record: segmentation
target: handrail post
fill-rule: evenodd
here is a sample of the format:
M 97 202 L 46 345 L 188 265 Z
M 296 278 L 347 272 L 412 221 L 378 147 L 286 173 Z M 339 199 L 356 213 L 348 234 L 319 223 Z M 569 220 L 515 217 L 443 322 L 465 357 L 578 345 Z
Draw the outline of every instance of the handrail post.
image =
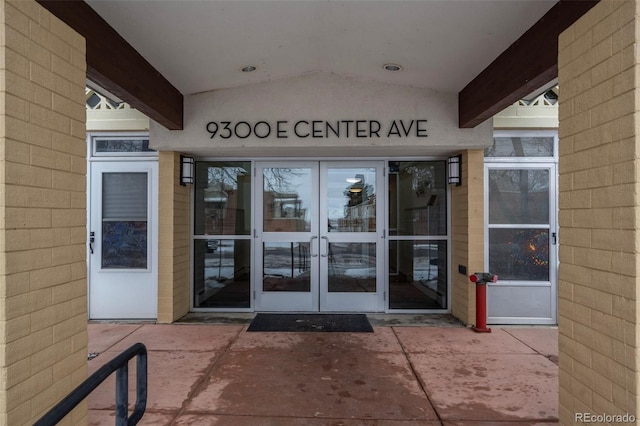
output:
M 129 424 L 135 425 L 142 417 L 146 408 L 148 387 L 147 386 L 148 377 L 147 373 L 148 365 L 148 360 L 146 354 L 137 357 L 136 372 L 136 401 L 133 413 L 129 419 Z
M 116 426 L 128 426 L 128 364 L 125 364 L 116 370 Z

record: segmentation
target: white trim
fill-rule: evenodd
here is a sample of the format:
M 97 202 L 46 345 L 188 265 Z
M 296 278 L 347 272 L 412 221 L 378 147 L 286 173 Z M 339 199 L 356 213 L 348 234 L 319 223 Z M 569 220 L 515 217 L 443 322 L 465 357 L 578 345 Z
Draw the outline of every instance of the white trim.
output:
M 534 229 L 549 229 L 549 282 L 514 280 L 499 280 L 496 284 L 487 284 L 493 288 L 518 288 L 549 287 L 551 292 L 550 318 L 542 317 L 537 318 L 525 317 L 489 317 L 490 302 L 489 289 L 487 289 L 487 302 L 488 324 L 542 324 L 553 325 L 557 324 L 557 306 L 559 253 L 557 241 L 554 245 L 552 239 L 552 233 L 558 233 L 558 194 L 557 190 L 558 174 L 557 158 L 545 157 L 528 158 L 524 161 L 520 158 L 515 157 L 498 161 L 489 161 L 494 159 L 485 158 L 484 171 L 484 269 L 488 272 L 489 264 L 489 229 L 517 229 L 521 228 Z M 549 170 L 549 224 L 489 224 L 489 170 L 501 170 L 499 169 Z M 554 133 L 555 141 L 555 151 L 557 155 L 557 137 Z M 519 131 L 517 134 L 522 135 Z
M 119 140 L 149 140 L 149 132 L 139 131 L 141 132 L 87 132 L 87 142 L 88 146 L 87 157 L 90 160 L 108 160 L 108 159 L 120 161 L 127 159 L 137 160 L 158 158 L 158 151 L 124 152 L 106 152 L 104 153 L 96 152 L 95 145 L 95 141 L 100 139 Z
M 554 137 L 554 153 L 553 157 L 484 157 L 484 162 L 487 163 L 547 163 L 549 162 L 558 163 L 559 138 L 558 138 L 558 130 L 495 130 L 493 137 Z

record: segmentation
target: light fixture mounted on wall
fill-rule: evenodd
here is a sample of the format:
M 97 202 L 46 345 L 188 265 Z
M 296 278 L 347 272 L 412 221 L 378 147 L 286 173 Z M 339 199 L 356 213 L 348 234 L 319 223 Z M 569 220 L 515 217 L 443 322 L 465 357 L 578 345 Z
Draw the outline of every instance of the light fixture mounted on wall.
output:
M 449 157 L 447 161 L 448 167 L 448 182 L 450 185 L 461 186 L 462 182 L 461 172 L 462 170 L 462 155 L 460 154 L 456 156 Z
M 180 155 L 180 185 L 185 186 L 188 184 L 194 184 L 194 171 L 195 167 L 194 166 L 195 162 L 193 157 L 191 157 Z

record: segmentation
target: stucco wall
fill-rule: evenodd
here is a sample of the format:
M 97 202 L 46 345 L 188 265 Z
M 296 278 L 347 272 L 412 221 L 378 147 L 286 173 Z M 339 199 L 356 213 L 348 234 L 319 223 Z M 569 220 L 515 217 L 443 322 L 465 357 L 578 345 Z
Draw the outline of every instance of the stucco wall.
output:
M 615 1 L 603 0 L 560 36 L 559 85 L 562 91 L 559 114 L 560 123 L 559 198 L 560 209 L 559 336 L 560 395 L 559 412 L 561 424 L 576 423 L 575 413 L 638 415 L 639 328 L 638 307 L 639 200 L 638 159 L 638 36 L 640 3 L 633 1 Z
M 87 318 L 85 242 L 86 230 L 86 160 L 84 87 L 86 80 L 84 39 L 51 15 L 34 1 L 1 1 L 2 32 L 0 53 L 2 57 L 0 122 L 0 305 L 0 425 L 30 425 L 51 406 L 67 394 L 87 376 Z M 68 418 L 68 424 L 86 424 L 86 405 L 82 404 Z
M 169 131 L 151 122 L 151 142 L 158 150 L 171 150 L 213 156 L 342 156 L 441 155 L 472 148 L 483 148 L 492 143 L 491 119 L 474 129 L 458 129 L 457 94 L 361 80 L 325 73 L 316 73 L 307 75 L 237 88 L 213 91 L 185 97 L 185 123 L 183 131 Z M 328 137 L 296 137 L 294 123 L 313 120 L 334 122 L 340 120 L 362 120 L 360 138 L 356 134 L 355 123 L 350 124 L 350 136 L 346 137 L 346 127 L 338 138 L 330 132 Z M 222 138 L 228 134 L 222 127 L 212 139 L 205 126 L 211 122 L 230 121 L 232 130 L 238 122 L 245 121 L 252 125 L 263 121 L 271 126 L 271 133 L 263 123 L 257 133 L 265 138 L 255 136 Z M 407 133 L 403 132 L 411 126 L 410 120 L 428 120 L 419 126 L 426 131 L 416 134 L 417 122 Z M 309 133 L 311 127 L 304 124 L 298 128 L 300 134 Z M 378 125 L 369 121 L 378 121 L 382 127 L 376 136 L 370 131 Z M 277 136 L 277 121 L 287 121 L 279 127 L 287 132 Z M 240 136 L 247 134 L 246 126 L 241 124 L 238 128 Z M 399 135 L 392 130 L 394 119 L 398 125 Z M 403 120 L 403 129 L 397 120 Z

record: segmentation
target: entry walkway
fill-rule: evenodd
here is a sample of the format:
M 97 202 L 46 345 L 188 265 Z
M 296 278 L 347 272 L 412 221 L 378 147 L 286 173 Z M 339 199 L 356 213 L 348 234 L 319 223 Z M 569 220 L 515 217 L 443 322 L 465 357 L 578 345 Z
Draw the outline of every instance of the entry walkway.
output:
M 142 342 L 147 346 L 149 361 L 149 389 L 147 410 L 140 425 L 278 425 L 368 425 L 389 426 L 412 425 L 458 425 L 533 424 L 540 425 L 557 423 L 558 411 L 557 329 L 550 327 L 516 327 L 494 328 L 491 334 L 478 334 L 465 327 L 374 326 L 374 333 L 269 333 L 247 332 L 245 324 L 175 324 L 171 325 L 90 323 L 89 330 L 90 374 L 133 343 Z M 88 398 L 90 425 L 113 425 L 115 385 L 113 376 Z

